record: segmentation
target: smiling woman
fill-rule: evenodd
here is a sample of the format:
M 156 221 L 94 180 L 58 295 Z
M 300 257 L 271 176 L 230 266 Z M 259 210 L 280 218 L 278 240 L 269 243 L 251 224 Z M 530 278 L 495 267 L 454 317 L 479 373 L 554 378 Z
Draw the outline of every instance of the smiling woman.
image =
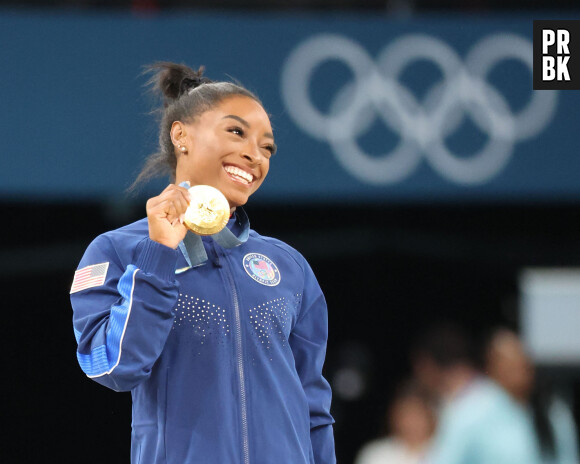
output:
M 135 184 L 167 172 L 172 180 L 163 192 L 147 201 L 147 218 L 97 237 L 88 248 L 79 265 L 70 291 L 79 365 L 90 378 L 116 391 L 132 391 L 133 405 L 131 463 L 138 463 L 327 464 L 335 462 L 329 385 L 322 375 L 327 339 L 327 307 L 313 272 L 303 256 L 284 243 L 252 231 L 242 207 L 265 180 L 276 148 L 269 117 L 257 97 L 239 85 L 227 82 L 214 82 L 182 64 L 162 63 L 153 66 L 152 85 L 165 96 L 160 131 L 160 148 L 146 163 Z M 190 202 L 188 186 L 211 186 L 224 194 L 232 214 L 226 228 L 213 235 L 200 237 L 186 228 L 182 221 Z
M 193 185 L 207 184 L 219 189 L 225 195 L 233 209 L 246 203 L 249 196 L 258 189 L 268 173 L 270 158 L 274 150 L 272 130 L 267 114 L 258 102 L 246 96 L 234 96 L 226 99 L 210 111 L 205 112 L 191 123 L 173 122 L 171 134 L 174 143 L 186 149 L 177 155 L 176 182 L 188 181 Z

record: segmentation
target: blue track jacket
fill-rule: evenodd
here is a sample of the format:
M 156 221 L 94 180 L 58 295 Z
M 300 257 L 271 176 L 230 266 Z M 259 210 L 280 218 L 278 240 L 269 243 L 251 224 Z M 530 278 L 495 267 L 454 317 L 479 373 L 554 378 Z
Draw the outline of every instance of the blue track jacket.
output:
M 336 463 L 330 411 L 331 390 L 322 373 L 327 337 L 327 309 L 323 294 L 308 263 L 297 251 L 280 241 L 261 236 L 251 229 L 242 210 L 227 226 L 242 242 L 231 248 L 222 247 L 211 237 L 188 236 L 191 242 L 174 250 L 149 239 L 146 219 L 97 237 L 88 248 L 79 265 L 77 274 L 99 269 L 103 279 L 90 278 L 84 283 L 75 277 L 71 295 L 74 331 L 78 344 L 77 357 L 82 370 L 92 379 L 116 391 L 131 391 L 133 404 L 131 462 L 135 464 L 269 464 Z

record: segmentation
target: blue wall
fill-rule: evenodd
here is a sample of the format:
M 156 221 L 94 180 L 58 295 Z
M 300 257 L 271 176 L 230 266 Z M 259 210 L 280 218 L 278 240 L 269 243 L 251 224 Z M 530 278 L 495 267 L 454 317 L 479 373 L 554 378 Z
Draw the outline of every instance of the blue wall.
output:
M 256 196 L 259 201 L 402 202 L 580 200 L 579 91 L 532 91 L 532 17 L 504 16 L 477 17 L 469 16 L 429 17 L 399 20 L 368 16 L 325 15 L 313 16 L 186 13 L 139 17 L 128 13 L 76 14 L 0 10 L 0 198 L 33 200 L 104 199 L 119 197 L 130 183 L 146 155 L 156 149 L 156 120 L 149 113 L 155 103 L 143 92 L 142 66 L 160 60 L 183 62 L 192 66 L 205 65 L 208 76 L 215 79 L 235 78 L 259 94 L 271 115 L 279 151 L 273 160 L 269 179 Z M 156 191 L 163 183 L 155 183 L 143 195 Z

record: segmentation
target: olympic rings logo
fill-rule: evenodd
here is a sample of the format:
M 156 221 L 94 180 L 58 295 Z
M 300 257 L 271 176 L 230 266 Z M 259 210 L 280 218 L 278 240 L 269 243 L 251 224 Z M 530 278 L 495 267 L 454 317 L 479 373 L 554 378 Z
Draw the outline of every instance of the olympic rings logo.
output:
M 533 55 L 531 41 L 508 32 L 484 37 L 470 51 L 464 61 L 444 42 L 432 36 L 417 34 L 403 36 L 385 48 L 375 62 L 359 44 L 343 36 L 326 34 L 307 39 L 290 54 L 283 67 L 281 83 L 283 99 L 291 117 L 299 127 L 314 138 L 328 143 L 341 165 L 354 176 L 364 182 L 379 185 L 395 183 L 407 178 L 418 165 L 423 154 L 435 170 L 445 178 L 458 184 L 473 185 L 487 182 L 503 169 L 511 157 L 516 143 L 536 136 L 542 132 L 555 115 L 558 93 L 550 91 L 535 91 L 525 106 L 514 113 L 503 95 L 486 81 L 491 69 L 504 60 L 520 60 L 532 73 Z M 323 113 L 310 102 L 309 84 L 317 67 L 329 60 L 341 61 L 350 69 L 355 79 L 337 92 L 327 114 Z M 434 63 L 442 73 L 443 79 L 431 87 L 423 100 L 419 101 L 398 79 L 402 72 L 411 62 L 422 60 Z M 465 116 L 469 116 L 475 124 L 488 138 L 479 151 L 469 156 L 459 156 L 451 152 L 444 140 L 458 130 Z M 367 132 L 377 117 L 399 137 L 399 143 L 394 149 L 377 157 L 368 155 L 358 145 L 357 138 Z

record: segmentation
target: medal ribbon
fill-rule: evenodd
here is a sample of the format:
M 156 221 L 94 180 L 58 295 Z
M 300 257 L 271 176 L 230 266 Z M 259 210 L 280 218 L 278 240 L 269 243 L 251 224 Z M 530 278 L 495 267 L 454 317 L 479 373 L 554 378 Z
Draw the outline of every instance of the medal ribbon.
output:
M 221 246 L 228 249 L 236 247 L 246 242 L 249 236 L 249 231 L 250 227 L 248 215 L 242 208 L 236 208 L 236 220 L 239 224 L 241 229 L 240 233 L 236 236 L 227 226 L 216 234 L 209 236 L 213 239 Z M 205 264 L 208 258 L 201 236 L 189 231 L 181 243 L 180 241 L 179 247 L 187 262 L 190 268 L 199 266 Z M 185 272 L 185 269 L 180 271 Z

